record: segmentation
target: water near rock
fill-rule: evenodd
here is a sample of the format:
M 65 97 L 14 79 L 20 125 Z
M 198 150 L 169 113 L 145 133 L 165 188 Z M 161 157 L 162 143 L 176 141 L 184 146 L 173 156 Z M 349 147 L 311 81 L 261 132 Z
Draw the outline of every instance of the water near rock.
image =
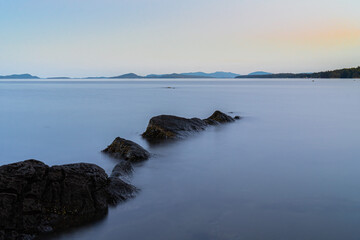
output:
M 132 164 L 134 172 L 130 179 L 132 184 L 142 190 L 134 198 L 108 210 L 108 214 L 101 220 L 86 226 L 48 236 L 50 240 L 135 239 L 158 240 L 231 240 L 235 239 L 298 240 L 358 240 L 360 233 L 359 223 L 360 195 L 359 187 L 360 151 L 360 82 L 351 80 L 319 79 L 314 82 L 310 79 L 292 80 L 224 80 L 205 79 L 199 80 L 131 80 L 114 81 L 101 80 L 41 81 L 0 80 L 0 166 L 28 158 L 43 159 L 49 166 L 85 162 L 97 164 L 110 176 L 114 166 L 122 161 L 100 151 L 113 141 L 116 136 L 131 140 L 150 152 L 152 156 L 150 160 Z M 192 134 L 184 140 L 159 144 L 151 144 L 141 136 L 152 117 L 165 114 L 187 118 L 198 117 L 207 118 L 217 109 L 232 116 L 241 115 L 241 120 L 228 124 L 220 124 Z M 165 90 L 168 85 L 177 90 Z

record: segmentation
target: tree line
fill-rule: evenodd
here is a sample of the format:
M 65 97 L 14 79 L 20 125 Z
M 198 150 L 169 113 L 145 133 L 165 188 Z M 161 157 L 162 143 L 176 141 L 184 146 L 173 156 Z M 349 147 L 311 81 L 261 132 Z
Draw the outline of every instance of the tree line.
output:
M 356 68 L 348 68 L 335 70 L 331 71 L 327 71 L 314 73 L 299 73 L 301 74 L 287 73 L 270 74 L 266 75 L 242 75 L 235 78 L 360 78 L 360 66 Z

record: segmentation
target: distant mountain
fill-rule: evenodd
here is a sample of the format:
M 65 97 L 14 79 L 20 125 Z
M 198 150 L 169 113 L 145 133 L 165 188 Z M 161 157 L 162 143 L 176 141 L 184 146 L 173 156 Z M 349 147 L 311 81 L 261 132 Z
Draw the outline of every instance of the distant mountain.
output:
M 234 78 L 240 74 L 238 74 L 230 72 L 226 72 L 218 71 L 214 73 L 209 74 L 215 78 Z
M 140 79 L 147 78 L 164 79 L 168 78 L 172 79 L 209 78 L 360 78 L 360 67 L 355 68 L 349 68 L 313 73 L 298 73 L 300 74 L 292 73 L 280 73 L 274 74 L 266 72 L 260 71 L 254 72 L 247 75 L 240 75 L 230 72 L 224 72 L 220 71 L 212 73 L 196 72 L 183 73 L 161 74 L 152 74 L 144 76 L 141 76 L 134 73 L 129 73 L 117 76 L 111 77 L 87 77 L 82 79 Z M 0 79 L 40 79 L 39 77 L 28 74 L 12 74 L 14 75 L 0 76 Z M 50 77 L 46 79 L 73 79 L 70 77 Z
M 269 75 L 273 73 L 271 73 L 262 71 L 258 71 L 256 72 L 255 72 L 248 74 L 249 76 L 258 75 L 256 76 L 261 75 Z
M 181 75 L 192 76 L 205 77 L 203 78 L 208 77 L 212 78 L 212 76 L 210 76 L 210 74 L 202 72 L 190 72 L 188 73 L 181 73 Z
M 314 73 L 301 73 L 297 74 L 291 73 L 280 73 L 276 74 L 260 75 L 244 75 L 236 77 L 238 78 L 360 78 L 360 67 L 356 67 L 358 68 L 348 68 L 335 70 L 331 71 L 327 71 Z
M 30 75 L 31 74 L 12 74 L 14 75 L 0 76 L 0 79 L 39 79 L 39 77 Z
M 163 74 L 159 75 L 153 74 L 147 75 L 146 78 L 209 78 L 205 76 L 190 75 L 180 74 L 174 73 L 172 74 Z
M 121 75 L 113 77 L 109 77 L 112 79 L 124 78 L 129 79 L 144 78 L 144 77 L 138 75 L 133 73 L 129 73 L 127 74 Z
M 209 78 L 235 78 L 235 77 L 240 75 L 235 73 L 230 72 L 226 72 L 219 71 L 212 73 L 197 72 L 183 73 L 182 74 L 182 75 L 199 76 Z

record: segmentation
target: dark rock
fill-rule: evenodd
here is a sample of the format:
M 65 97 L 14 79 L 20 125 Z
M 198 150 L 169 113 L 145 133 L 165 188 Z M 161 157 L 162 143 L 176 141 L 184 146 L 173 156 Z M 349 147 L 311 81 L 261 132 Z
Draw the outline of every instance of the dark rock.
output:
M 139 145 L 129 140 L 124 139 L 119 137 L 117 137 L 107 148 L 102 151 L 109 154 L 114 158 L 123 159 L 127 161 L 136 162 L 147 160 L 150 156 L 149 152 L 147 151 Z
M 174 139 L 179 138 L 185 135 L 189 132 L 200 131 L 204 130 L 208 125 L 215 125 L 234 121 L 233 118 L 219 111 L 215 111 L 213 115 L 206 119 L 202 120 L 198 118 L 193 118 L 189 119 L 175 116 L 167 115 L 162 115 L 151 118 L 148 125 L 146 131 L 141 135 L 145 138 L 151 142 L 155 142 L 168 139 Z
M 107 213 L 108 208 L 108 204 L 115 204 L 132 196 L 136 190 L 134 187 L 116 178 L 109 178 L 103 169 L 95 165 L 83 163 L 56 166 L 50 167 L 39 161 L 35 160 L 28 160 L 22 162 L 6 165 L 0 167 L 0 239 L 31 239 L 32 236 L 45 232 L 62 229 L 83 224 L 92 220 L 104 217 Z
M 114 206 L 121 202 L 133 197 L 134 197 L 134 193 L 138 192 L 138 189 L 132 185 L 127 183 L 120 179 L 116 177 L 110 177 L 109 180 L 109 184 L 107 187 L 107 201 L 110 205 Z
M 215 111 L 209 118 L 203 120 L 211 124 L 215 122 L 220 123 L 226 123 L 233 122 L 234 120 L 233 118 L 219 111 Z
M 241 117 L 239 116 L 235 116 L 234 119 L 237 120 L 241 119 Z
M 3 240 L 31 240 L 35 239 L 36 236 L 35 235 L 25 234 L 20 234 L 15 231 L 4 231 L 0 230 L 0 239 Z
M 121 177 L 131 175 L 133 172 L 133 168 L 131 163 L 127 161 L 122 161 L 116 165 L 112 171 L 111 176 L 112 177 Z
M 145 138 L 150 140 L 153 139 L 174 139 L 180 137 L 181 133 L 193 131 L 199 131 L 204 130 L 207 125 L 203 120 L 197 118 L 193 118 L 189 119 L 175 116 L 167 115 L 162 115 L 151 118 L 146 130 L 142 135 Z

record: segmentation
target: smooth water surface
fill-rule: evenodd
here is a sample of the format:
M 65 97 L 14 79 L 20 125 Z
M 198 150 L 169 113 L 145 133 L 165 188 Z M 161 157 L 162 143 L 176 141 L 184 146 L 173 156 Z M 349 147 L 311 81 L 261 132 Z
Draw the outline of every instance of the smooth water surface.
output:
M 32 158 L 40 160 L 50 165 L 80 162 L 96 163 L 110 173 L 117 161 L 107 157 L 100 152 L 118 136 L 132 140 L 143 146 L 154 155 L 151 159 L 137 166 L 131 182 L 142 190 L 137 197 L 111 209 L 106 219 L 90 226 L 79 228 L 71 232 L 50 236 L 51 239 L 146 239 L 154 240 L 183 239 L 204 240 L 210 239 L 281 240 L 303 240 L 360 239 L 360 80 L 257 80 L 163 80 L 139 81 L 133 80 L 111 81 L 0 81 L 0 163 L 5 164 Z M 244 117 L 235 123 L 210 128 L 200 133 L 170 144 L 150 146 L 140 136 L 152 116 L 163 114 L 205 118 L 217 109 Z

